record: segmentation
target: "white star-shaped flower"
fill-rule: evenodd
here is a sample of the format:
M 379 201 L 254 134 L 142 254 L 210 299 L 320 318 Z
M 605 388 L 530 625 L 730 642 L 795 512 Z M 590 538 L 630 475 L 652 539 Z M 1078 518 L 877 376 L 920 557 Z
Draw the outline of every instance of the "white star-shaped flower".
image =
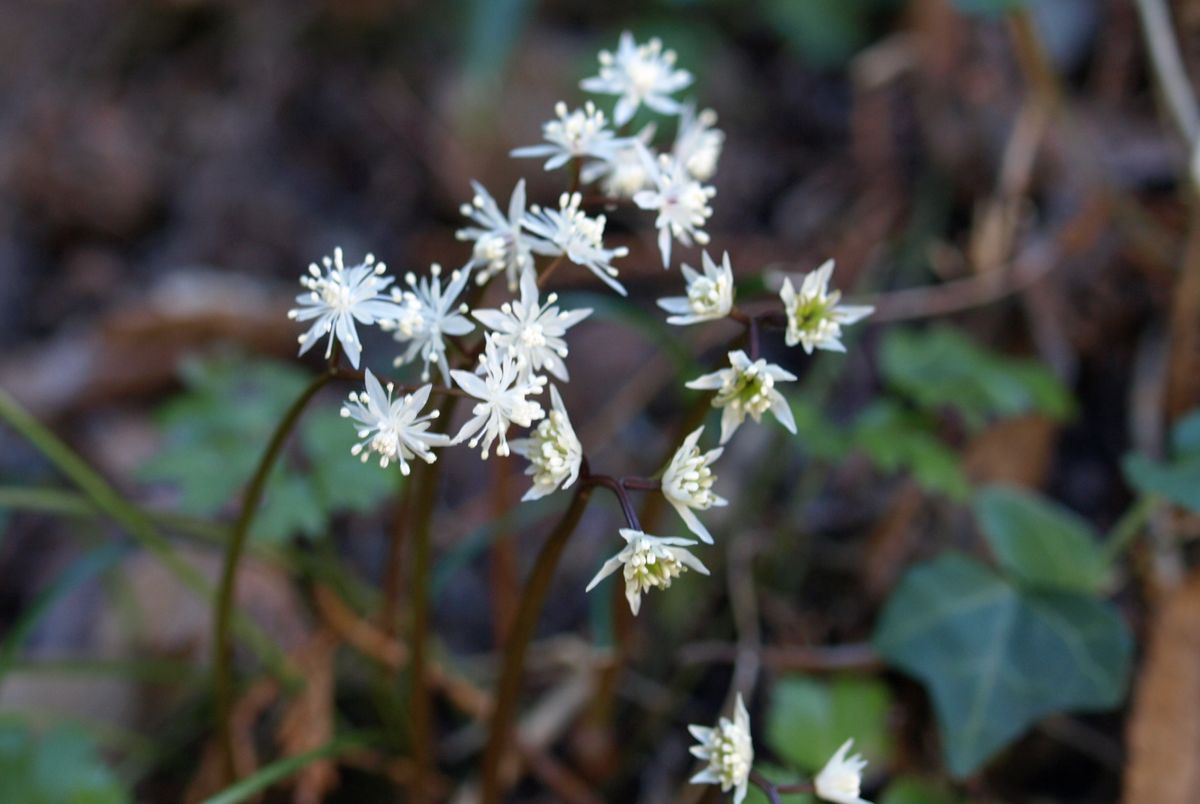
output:
M 605 215 L 590 217 L 579 209 L 583 198 L 579 193 L 569 194 L 565 193 L 560 196 L 558 210 L 546 209 L 534 205 L 524 220 L 525 228 L 544 242 L 535 243 L 533 249 L 540 254 L 553 256 L 564 255 L 572 262 L 587 268 L 610 287 L 622 295 L 628 294 L 617 278 L 619 271 L 611 265 L 613 259 L 626 256 L 629 250 L 625 246 L 607 250 L 602 243 L 606 221 Z
M 661 114 L 672 115 L 679 113 L 681 104 L 670 96 L 692 84 L 692 76 L 689 72 L 675 67 L 676 55 L 673 50 L 663 50 L 661 40 L 654 38 L 639 46 L 629 31 L 621 33 L 616 54 L 603 49 L 599 54 L 599 75 L 581 81 L 581 88 L 588 92 L 620 96 L 614 111 L 614 123 L 620 127 L 631 119 L 640 105 L 644 104 Z
M 725 445 L 748 415 L 756 422 L 760 422 L 763 413 L 770 411 L 789 432 L 795 434 L 796 426 L 792 412 L 786 400 L 774 387 L 777 382 L 797 380 L 796 376 L 778 366 L 760 358 L 752 362 L 743 350 L 736 350 L 727 354 L 731 367 L 708 374 L 686 383 L 686 387 L 697 390 L 717 390 L 712 407 L 723 408 L 720 444 Z
M 361 346 L 355 322 L 372 325 L 395 318 L 398 311 L 397 305 L 382 293 L 393 280 L 383 275 L 386 270 L 384 262 L 376 263 L 374 256 L 369 253 L 361 264 L 345 267 L 342 248 L 335 248 L 332 259 L 326 256 L 322 261 L 323 269 L 314 263 L 309 265 L 309 274 L 299 280 L 308 291 L 295 297 L 299 307 L 289 311 L 288 318 L 298 321 L 316 320 L 305 334 L 299 337 L 299 354 L 305 354 L 325 333 L 330 334 L 325 358 L 331 357 L 335 338 L 339 342 L 351 365 L 357 368 L 360 362 Z
M 693 784 L 719 784 L 723 793 L 735 789 L 733 804 L 740 804 L 746 796 L 750 774 L 754 759 L 754 750 L 751 736 L 749 716 L 740 692 L 736 700 L 733 720 L 721 716 L 715 728 L 689 724 L 688 730 L 699 743 L 689 749 L 692 755 L 708 763 L 706 767 L 691 778 Z
M 472 409 L 472 417 L 461 428 L 451 443 L 459 443 L 469 438 L 468 446 L 472 448 L 481 445 L 481 457 L 486 460 L 493 442 L 500 441 L 495 452 L 503 458 L 511 453 L 506 434 L 512 424 L 529 428 L 533 422 L 544 417 L 545 412 L 539 403 L 526 397 L 539 394 L 546 383 L 545 377 L 533 376 L 524 370 L 518 357 L 496 344 L 495 336 L 488 334 L 484 352 L 480 357 L 482 377 L 464 370 L 453 370 L 449 373 L 462 390 L 479 401 Z
M 386 391 L 368 368 L 365 373 L 365 392 L 351 393 L 348 401 L 340 410 L 341 416 L 353 419 L 357 428 L 357 434 L 361 441 L 350 450 L 365 463 L 373 452 L 378 454 L 380 467 L 386 467 L 394 461 L 399 463 L 402 474 L 410 474 L 409 460 L 415 457 L 432 464 L 436 459 L 431 448 L 449 445 L 450 439 L 443 434 L 429 432 L 432 422 L 439 414 L 438 409 L 421 416 L 421 410 L 428 401 L 433 386 L 427 385 L 401 398 L 393 399 L 394 386 L 389 382 Z
M 848 739 L 838 750 L 815 778 L 814 785 L 816 797 L 839 804 L 871 804 L 860 796 L 862 773 L 868 762 L 859 755 L 847 756 L 854 739 Z
M 474 241 L 473 256 L 466 267 L 480 269 L 476 275 L 476 284 L 483 285 L 494 276 L 504 272 L 509 291 L 515 291 L 520 277 L 526 273 L 532 273 L 534 268 L 530 238 L 521 228 L 526 212 L 526 195 L 525 182 L 522 178 L 515 186 L 510 198 L 507 214 L 502 213 L 495 201 L 485 188 L 477 182 L 471 182 L 475 194 L 471 203 L 461 206 L 461 213 L 477 224 L 458 230 L 455 237 L 462 241 Z
M 681 112 L 678 131 L 672 150 L 672 157 L 675 162 L 683 165 L 694 179 L 702 182 L 710 180 L 715 173 L 725 139 L 725 133 L 715 127 L 717 116 L 713 110 L 705 109 L 697 114 L 693 106 L 689 104 Z
M 710 466 L 722 455 L 723 449 L 719 447 L 702 454 L 698 446 L 698 441 L 704 430 L 703 425 L 687 436 L 673 456 L 662 477 L 661 484 L 663 494 L 688 527 L 702 542 L 713 544 L 712 536 L 693 511 L 725 506 L 728 502 L 711 490 L 716 478 Z
M 628 544 L 617 555 L 607 560 L 600 570 L 584 590 L 590 592 L 602 580 L 612 574 L 619 568 L 623 568 L 626 597 L 632 612 L 635 616 L 639 613 L 642 594 L 653 588 L 668 589 L 674 579 L 690 568 L 704 575 L 710 574 L 707 569 L 686 547 L 697 544 L 695 540 L 672 537 L 656 537 L 637 530 L 625 528 L 618 531 Z
M 638 135 L 620 141 L 603 160 L 591 162 L 582 168 L 581 179 L 586 185 L 599 181 L 602 190 L 608 198 L 632 198 L 650 184 L 653 174 L 653 158 L 650 153 L 649 146 L 653 139 L 656 127 L 652 123 L 646 125 Z
M 606 159 L 619 142 L 612 130 L 608 128 L 605 116 L 590 100 L 581 108 L 570 110 L 561 100 L 555 106 L 556 119 L 546 122 L 543 126 L 544 144 L 521 147 L 511 151 L 510 156 L 517 158 L 531 158 L 549 157 L 543 166 L 548 171 L 561 167 L 573 159 Z
M 676 239 L 686 246 L 691 246 L 694 241 L 702 246 L 709 242 L 709 235 L 702 228 L 713 212 L 708 202 L 716 195 L 716 189 L 696 181 L 689 173 L 686 167 L 662 154 L 654 174 L 655 189 L 639 191 L 633 198 L 636 205 L 644 209 L 658 211 L 655 226 L 659 230 L 658 244 L 663 257 L 664 267 L 669 267 L 672 241 Z
M 445 336 L 461 336 L 473 330 L 475 326 L 466 318 L 467 306 L 458 302 L 467 281 L 469 270 L 453 271 L 447 284 L 443 288 L 441 266 L 435 263 L 431 267 L 430 276 L 418 278 L 411 272 L 404 277 L 409 289 L 403 292 L 393 289 L 393 298 L 401 306 L 393 321 L 387 323 L 387 328 L 393 330 L 396 341 L 409 343 L 407 350 L 394 361 L 397 366 L 408 363 L 419 355 L 423 359 L 422 381 L 429 381 L 431 364 L 437 364 L 445 383 L 449 384 L 449 367 L 446 355 Z
M 729 315 L 733 306 L 734 290 L 733 275 L 728 253 L 724 254 L 722 263 L 718 266 L 705 251 L 702 256 L 703 273 L 699 273 L 685 263 L 681 269 L 685 280 L 687 295 L 683 297 L 670 297 L 657 300 L 657 306 L 673 314 L 667 318 L 667 323 L 675 325 L 688 325 L 723 318 Z
M 541 498 L 561 488 L 565 489 L 574 484 L 580 472 L 583 455 L 582 446 L 571 424 L 557 388 L 550 386 L 551 409 L 548 415 L 540 422 L 527 439 L 514 439 L 510 444 L 512 451 L 531 461 L 525 473 L 533 477 L 533 484 L 523 497 L 523 501 Z
M 795 290 L 790 277 L 785 278 L 780 294 L 788 322 L 784 340 L 789 347 L 801 343 L 805 351 L 810 354 L 816 349 L 844 352 L 845 348 L 840 339 L 842 326 L 854 324 L 874 312 L 874 306 L 839 305 L 840 291 L 827 289 L 834 267 L 834 262 L 831 258 L 817 269 L 801 276 L 799 290 Z
M 471 314 L 494 333 L 496 343 L 518 357 L 528 372 L 547 371 L 560 381 L 567 382 L 569 377 L 563 358 L 569 354 L 565 336 L 567 330 L 591 314 L 592 310 L 586 308 L 561 312 L 556 305 L 557 294 L 548 294 L 545 305 L 539 305 L 539 293 L 535 275 L 530 272 L 523 275 L 520 282 L 521 299 L 504 303 L 500 309 L 477 309 Z

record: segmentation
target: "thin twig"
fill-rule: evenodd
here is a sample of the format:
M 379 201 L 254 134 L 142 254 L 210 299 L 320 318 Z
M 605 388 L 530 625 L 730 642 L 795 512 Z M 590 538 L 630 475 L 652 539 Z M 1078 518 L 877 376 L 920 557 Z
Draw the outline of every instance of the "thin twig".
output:
M 1189 146 L 1196 142 L 1200 131 L 1200 112 L 1179 50 L 1167 5 L 1164 0 L 1134 0 L 1141 20 L 1144 39 L 1150 58 L 1155 78 L 1172 121 L 1180 136 Z

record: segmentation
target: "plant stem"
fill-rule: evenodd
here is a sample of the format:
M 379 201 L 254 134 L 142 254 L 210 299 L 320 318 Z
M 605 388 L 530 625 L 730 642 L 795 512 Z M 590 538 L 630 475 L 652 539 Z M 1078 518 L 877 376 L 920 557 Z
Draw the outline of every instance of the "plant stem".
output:
M 1114 562 L 1120 555 L 1134 540 L 1148 521 L 1153 510 L 1152 500 L 1148 497 L 1140 497 L 1134 503 L 1121 517 L 1112 528 L 1107 538 L 1102 545 L 1102 551 L 1109 563 Z
M 539 553 L 522 593 L 519 609 L 511 626 L 501 674 L 498 684 L 489 736 L 483 761 L 482 792 L 484 804 L 499 804 L 502 798 L 500 766 L 507 749 L 511 744 L 511 731 L 518 704 L 525 654 L 534 633 L 553 575 L 566 544 L 579 522 L 590 498 L 592 486 L 585 477 L 578 485 L 567 509 Z
M 608 475 L 587 475 L 581 481 L 584 485 L 604 487 L 609 490 L 616 496 L 629 527 L 635 530 L 641 531 L 642 527 L 636 512 L 622 482 Z
M 243 499 L 241 509 L 226 550 L 214 606 L 213 636 L 214 640 L 213 676 L 212 681 L 224 770 L 228 781 L 236 781 L 237 775 L 234 759 L 232 726 L 230 717 L 233 704 L 234 688 L 230 632 L 237 568 L 245 548 L 250 527 L 262 497 L 267 479 L 284 444 L 308 403 L 336 374 L 332 369 L 317 376 L 293 403 L 277 427 L 260 460 Z
M 440 462 L 419 467 L 413 474 L 414 490 L 414 520 L 413 533 L 414 547 L 411 586 L 412 625 L 411 632 L 410 694 L 409 699 L 412 747 L 415 766 L 415 775 L 410 798 L 417 803 L 425 801 L 425 782 L 433 764 L 432 705 L 428 683 L 429 594 L 431 520 L 438 483 Z

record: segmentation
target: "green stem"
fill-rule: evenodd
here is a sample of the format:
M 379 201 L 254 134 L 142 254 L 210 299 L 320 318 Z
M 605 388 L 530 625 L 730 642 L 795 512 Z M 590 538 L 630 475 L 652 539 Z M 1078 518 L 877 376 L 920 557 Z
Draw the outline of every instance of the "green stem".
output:
M 500 767 L 504 755 L 511 744 L 510 735 L 518 704 L 525 654 L 532 638 L 555 570 L 567 542 L 579 523 L 594 486 L 581 477 L 568 508 L 540 551 L 521 595 L 520 606 L 510 628 L 501 675 L 498 684 L 489 736 L 483 761 L 482 786 L 484 804 L 499 804 L 502 798 Z
M 341 755 L 370 746 L 370 739 L 359 734 L 337 738 L 319 748 L 283 759 L 266 766 L 243 780 L 229 787 L 220 793 L 206 800 L 203 804 L 235 804 L 249 800 L 278 782 L 291 776 L 314 762 Z
M 1153 511 L 1153 499 L 1144 496 L 1137 499 L 1115 524 L 1104 542 L 1102 547 L 1104 555 L 1108 563 L 1114 562 L 1126 548 L 1128 548 L 1147 523 Z
M 205 602 L 211 601 L 213 593 L 210 584 L 200 571 L 176 555 L 167 539 L 159 533 L 150 517 L 137 506 L 126 500 L 101 476 L 87 465 L 81 457 L 32 416 L 7 392 L 0 388 L 0 419 L 6 422 L 32 445 L 92 502 L 95 508 L 121 526 L 145 549 L 152 553 L 178 578 L 181 583 Z M 238 632 L 251 646 L 277 677 L 286 676 L 284 660 L 278 649 L 264 633 L 243 617 L 238 617 L 235 623 Z
M 33 487 L 7 486 L 0 488 L 0 510 L 15 510 L 78 518 L 94 518 L 104 516 L 103 512 L 85 497 L 75 492 L 53 487 Z M 224 541 L 227 537 L 227 528 L 200 518 L 182 515 L 171 512 L 143 509 L 142 513 L 156 525 L 166 530 L 208 541 Z
M 282 448 L 309 401 L 336 375 L 332 369 L 317 376 L 293 403 L 278 426 L 261 458 L 245 494 L 240 512 L 227 547 L 215 601 L 213 631 L 214 643 L 213 676 L 212 680 L 223 761 L 227 779 L 236 780 L 232 727 L 230 715 L 233 704 L 234 691 L 230 626 L 233 615 L 233 605 L 237 568 L 245 547 L 249 531 L 263 494 L 266 482 Z

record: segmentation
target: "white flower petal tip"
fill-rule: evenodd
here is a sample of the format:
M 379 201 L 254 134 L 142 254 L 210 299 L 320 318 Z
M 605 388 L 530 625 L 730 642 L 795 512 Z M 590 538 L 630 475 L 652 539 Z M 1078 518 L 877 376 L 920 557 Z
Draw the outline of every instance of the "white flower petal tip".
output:
M 713 390 L 717 392 L 712 402 L 713 407 L 723 409 L 720 444 L 726 444 L 747 416 L 760 423 L 763 413 L 770 411 L 789 432 L 795 434 L 796 427 L 788 402 L 775 387 L 776 383 L 796 381 L 795 375 L 763 359 L 751 361 L 742 350 L 729 352 L 730 368 L 719 370 L 686 383 L 686 387 L 696 390 Z
M 516 158 L 548 158 L 543 167 L 547 170 L 556 170 L 574 159 L 609 159 L 622 143 L 608 126 L 605 114 L 589 101 L 581 108 L 570 111 L 564 102 L 558 102 L 555 107 L 556 117 L 543 125 L 543 144 L 514 149 L 510 155 Z
M 695 536 L 707 544 L 713 544 L 712 535 L 693 512 L 726 505 L 727 501 L 717 495 L 712 488 L 717 479 L 710 466 L 722 455 L 723 449 L 719 448 L 702 453 L 697 445 L 704 428 L 700 427 L 687 436 L 681 446 L 677 449 L 662 476 L 662 493 Z
M 362 348 L 355 323 L 367 325 L 385 324 L 399 315 L 400 307 L 383 293 L 394 280 L 384 275 L 387 267 L 369 254 L 358 265 L 346 266 L 342 248 L 336 248 L 332 257 L 323 258 L 320 266 L 311 263 L 307 272 L 300 280 L 306 291 L 295 298 L 299 306 L 289 311 L 288 318 L 299 322 L 314 321 L 309 329 L 299 337 L 299 354 L 305 354 L 324 334 L 329 336 L 325 357 L 331 357 L 335 340 L 339 343 L 348 360 L 356 369 L 359 365 Z
M 816 270 L 798 277 L 799 288 L 794 286 L 791 277 L 785 277 L 780 293 L 787 320 L 785 343 L 789 346 L 801 345 L 809 355 L 816 349 L 840 352 L 846 352 L 841 340 L 842 327 L 857 323 L 874 312 L 873 306 L 840 305 L 841 292 L 827 288 L 834 269 L 834 260 L 828 260 Z
M 686 547 L 697 544 L 694 540 L 672 537 L 657 537 L 632 529 L 620 529 L 620 534 L 627 544 L 617 555 L 609 559 L 584 590 L 590 592 L 605 578 L 622 568 L 625 582 L 626 598 L 635 617 L 639 613 L 642 594 L 654 588 L 668 589 L 675 578 L 690 569 L 708 576 L 709 571 Z
M 659 113 L 669 115 L 679 114 L 682 106 L 670 96 L 689 86 L 693 80 L 690 73 L 675 66 L 676 54 L 671 49 L 664 50 L 661 42 L 657 37 L 639 45 L 627 30 L 621 35 L 616 52 L 601 51 L 599 55 L 599 75 L 582 80 L 581 86 L 586 92 L 619 96 L 614 113 L 614 121 L 619 127 L 629 121 L 640 106 L 645 105 Z
M 402 473 L 406 475 L 411 471 L 409 461 L 416 458 L 431 464 L 436 458 L 431 448 L 447 446 L 451 441 L 445 435 L 428 431 L 439 413 L 436 409 L 422 415 L 421 411 L 430 397 L 432 386 L 426 385 L 413 393 L 393 399 L 393 387 L 390 383 L 385 389 L 368 368 L 365 373 L 365 392 L 351 392 L 341 411 L 341 416 L 354 420 L 359 440 L 350 451 L 365 463 L 373 454 L 379 456 L 379 465 L 386 468 L 392 462 L 398 463 Z
M 835 753 L 814 779 L 815 794 L 820 799 L 838 804 L 871 804 L 860 797 L 863 770 L 868 763 L 858 754 L 848 756 L 854 739 L 848 739 Z
M 715 727 L 689 726 L 689 731 L 699 743 L 690 749 L 691 754 L 708 764 L 692 778 L 691 782 L 720 785 L 722 792 L 734 791 L 734 802 L 740 802 L 745 797 L 754 760 L 754 750 L 750 730 L 750 719 L 740 692 L 736 699 L 733 719 L 721 717 Z
M 683 297 L 670 297 L 658 300 L 659 307 L 673 314 L 667 318 L 667 323 L 674 325 L 689 325 L 723 318 L 729 315 L 733 307 L 734 295 L 733 273 L 728 253 L 724 254 L 721 264 L 716 264 L 705 250 L 702 255 L 703 272 L 697 272 L 685 263 L 682 267 L 687 295 Z

